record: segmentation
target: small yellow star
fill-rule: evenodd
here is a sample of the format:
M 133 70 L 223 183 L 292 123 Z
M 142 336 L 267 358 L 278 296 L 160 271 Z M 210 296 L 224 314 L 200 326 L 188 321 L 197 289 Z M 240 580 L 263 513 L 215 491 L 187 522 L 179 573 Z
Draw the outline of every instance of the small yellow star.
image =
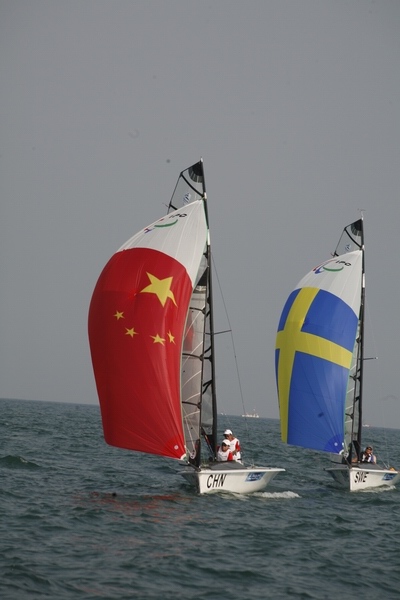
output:
M 114 313 L 114 317 L 118 320 L 122 318 L 125 318 L 123 312 L 121 312 L 117 310 L 115 314 Z
M 173 334 L 169 331 L 167 335 L 168 335 L 170 343 L 174 343 L 175 345 L 174 336 L 175 335 L 171 335 Z
M 157 343 L 164 345 L 165 339 L 161 338 L 157 333 L 156 336 L 150 336 L 154 341 L 155 345 Z
M 126 335 L 128 335 L 132 337 L 133 339 L 134 335 L 138 335 L 137 331 L 136 333 L 133 326 L 131 329 L 126 328 Z

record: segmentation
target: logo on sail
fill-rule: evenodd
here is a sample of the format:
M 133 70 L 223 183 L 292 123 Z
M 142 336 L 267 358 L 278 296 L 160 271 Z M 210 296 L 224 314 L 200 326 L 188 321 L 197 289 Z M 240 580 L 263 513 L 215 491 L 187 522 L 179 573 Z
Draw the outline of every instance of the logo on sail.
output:
M 146 227 L 144 230 L 144 233 L 148 233 L 152 231 L 157 228 L 159 229 L 162 228 L 170 227 L 176 225 L 178 222 L 179 218 L 182 218 L 187 217 L 187 213 L 177 213 L 179 214 L 175 214 L 168 216 L 164 217 L 160 219 L 154 225 L 150 227 Z
M 326 261 L 320 265 L 314 268 L 313 270 L 315 274 L 319 274 L 325 272 L 337 272 L 341 271 L 346 267 L 352 266 L 348 261 L 333 259 L 329 259 L 331 260 Z

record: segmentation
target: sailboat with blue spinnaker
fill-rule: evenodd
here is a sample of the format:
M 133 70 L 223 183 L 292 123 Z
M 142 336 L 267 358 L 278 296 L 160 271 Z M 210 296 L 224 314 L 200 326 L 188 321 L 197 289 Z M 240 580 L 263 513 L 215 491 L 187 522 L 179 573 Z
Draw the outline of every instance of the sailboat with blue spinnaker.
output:
M 332 257 L 312 269 L 299 283 L 291 293 L 285 304 L 279 323 L 276 341 L 276 376 L 279 402 L 282 440 L 286 443 L 328 453 L 333 464 L 326 470 L 339 485 L 354 491 L 369 488 L 394 485 L 400 478 L 399 472 L 389 465 L 363 462 L 362 427 L 364 356 L 365 276 L 364 236 L 364 222 L 362 217 L 344 228 L 341 237 Z

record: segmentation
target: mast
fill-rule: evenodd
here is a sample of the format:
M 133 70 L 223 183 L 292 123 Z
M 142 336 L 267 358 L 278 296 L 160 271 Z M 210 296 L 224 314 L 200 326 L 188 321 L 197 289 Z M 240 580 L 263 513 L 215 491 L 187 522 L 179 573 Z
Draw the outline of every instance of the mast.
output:
M 210 237 L 209 219 L 207 197 L 204 172 L 203 159 L 200 159 L 200 161 L 188 169 L 188 174 L 191 179 L 197 179 L 202 181 L 203 191 L 202 198 L 207 228 L 207 240 L 205 254 L 207 268 L 198 285 L 205 283 L 206 291 L 203 338 L 203 351 L 201 359 L 201 396 L 199 404 L 200 406 L 200 435 L 205 441 L 212 457 L 215 458 L 216 452 L 217 430 L 217 413 L 216 390 L 215 371 L 214 330 L 213 307 L 212 270 L 212 260 Z M 198 451 L 195 461 L 195 465 L 199 467 L 201 460 L 201 455 Z M 211 405 L 206 408 L 205 404 L 210 396 L 211 398 Z M 211 409 L 211 428 L 209 413 Z
M 358 398 L 359 408 L 359 419 L 357 437 L 360 450 L 361 450 L 362 434 L 362 410 L 363 388 L 364 360 L 364 333 L 365 311 L 365 250 L 364 243 L 363 220 L 363 216 L 361 215 L 360 223 L 361 235 L 362 266 L 362 284 L 361 295 L 360 318 L 359 365 L 359 394 Z
M 217 406 L 216 395 L 215 360 L 214 342 L 215 336 L 213 312 L 213 300 L 212 277 L 212 259 L 209 226 L 209 221 L 207 197 L 204 174 L 204 170 L 203 169 L 204 192 L 203 201 L 206 220 L 208 231 L 207 249 L 208 275 L 208 284 L 207 305 L 209 313 L 208 317 L 210 333 L 210 350 L 211 372 L 211 385 L 212 407 L 212 433 L 211 448 L 215 458 L 216 453 L 217 429 Z M 203 168 L 203 160 L 201 159 L 201 164 Z
M 182 417 L 189 462 L 197 467 L 201 465 L 201 440 L 204 440 L 211 456 L 215 458 L 217 433 L 217 417 L 214 348 L 214 332 L 212 294 L 211 253 L 208 212 L 203 163 L 202 159 L 181 172 L 168 206 L 168 212 L 179 209 L 184 210 L 185 206 L 195 201 L 202 201 L 206 230 L 206 236 L 203 256 L 194 285 L 187 315 L 186 330 L 182 349 L 181 388 Z
M 365 305 L 365 259 L 364 244 L 363 215 L 360 219 L 345 227 L 341 237 L 333 255 L 336 256 L 342 256 L 354 250 L 358 250 L 362 252 L 361 269 L 361 291 L 360 306 L 358 318 L 358 325 L 353 356 L 353 365 L 350 371 L 348 389 L 348 401 L 346 402 L 345 419 L 345 444 L 349 453 L 349 459 L 351 462 L 353 449 L 359 458 L 361 450 L 362 426 L 362 404 L 363 382 L 364 356 L 364 327 Z

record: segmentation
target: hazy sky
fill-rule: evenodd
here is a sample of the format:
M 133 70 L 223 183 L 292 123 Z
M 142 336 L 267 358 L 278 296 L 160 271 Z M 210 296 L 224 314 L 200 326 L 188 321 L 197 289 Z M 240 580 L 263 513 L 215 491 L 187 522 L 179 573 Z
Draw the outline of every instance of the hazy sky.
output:
M 267 417 L 278 417 L 274 367 L 275 336 L 280 313 L 290 291 L 308 270 L 331 255 L 344 226 L 360 217 L 359 209 L 365 209 L 368 323 L 365 355 L 380 357 L 366 364 L 365 395 L 365 420 L 372 424 L 400 428 L 399 343 L 400 108 L 400 2 L 396 0 L 195 0 L 67 0 L 0 0 L 0 284 L 0 397 L 83 403 L 98 403 L 87 340 L 87 315 L 92 291 L 103 266 L 125 240 L 163 214 L 181 170 L 204 157 L 214 259 L 233 331 L 245 409 Z M 220 411 L 242 415 L 243 408 L 229 335 L 217 337 L 217 387 Z M 216 299 L 216 330 L 228 328 L 221 301 Z

